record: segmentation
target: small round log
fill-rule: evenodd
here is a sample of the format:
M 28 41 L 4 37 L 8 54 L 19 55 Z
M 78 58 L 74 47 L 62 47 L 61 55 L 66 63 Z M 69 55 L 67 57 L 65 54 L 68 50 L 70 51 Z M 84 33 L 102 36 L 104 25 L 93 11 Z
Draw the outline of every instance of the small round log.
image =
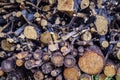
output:
M 40 71 L 38 71 L 34 73 L 34 79 L 37 80 L 43 80 L 44 78 L 44 74 Z
M 51 76 L 54 77 L 58 76 L 62 71 L 60 68 L 58 68 L 51 71 Z
M 82 35 L 81 37 L 83 41 L 87 41 L 91 40 L 92 36 L 91 32 L 87 31 L 85 31 Z
M 80 79 L 81 80 L 91 80 L 91 76 L 87 74 L 81 74 Z
M 113 77 L 116 73 L 116 68 L 114 64 L 110 62 L 109 62 L 105 65 L 104 70 L 104 74 L 109 77 Z
M 64 65 L 67 67 L 73 67 L 76 63 L 76 59 L 71 55 L 67 55 L 64 60 Z
M 43 64 L 41 68 L 42 68 L 42 72 L 45 74 L 49 74 L 53 69 L 53 67 L 52 63 L 48 62 L 48 63 Z
M 78 80 L 80 76 L 78 69 L 74 67 L 70 67 L 72 68 L 65 68 L 63 74 L 65 79 L 68 80 Z
M 17 59 L 16 62 L 16 64 L 18 67 L 23 66 L 23 62 L 24 63 L 22 59 Z
M 2 40 L 1 43 L 1 48 L 6 51 L 14 51 L 15 47 L 16 46 L 12 43 L 10 43 L 6 40 Z
M 60 52 L 55 52 L 52 57 L 51 60 L 51 61 L 54 65 L 58 67 L 62 66 L 64 62 L 64 58 Z
M 5 72 L 10 72 L 14 70 L 15 70 L 15 65 L 13 60 L 4 60 L 1 64 L 1 69 Z

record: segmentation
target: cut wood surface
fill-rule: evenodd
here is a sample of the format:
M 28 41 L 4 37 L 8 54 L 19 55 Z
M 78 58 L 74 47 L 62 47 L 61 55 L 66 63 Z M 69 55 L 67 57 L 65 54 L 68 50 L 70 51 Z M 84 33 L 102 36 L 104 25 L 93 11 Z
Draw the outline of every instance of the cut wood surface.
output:
M 26 38 L 35 40 L 39 37 L 38 36 L 36 29 L 32 26 L 28 25 L 30 26 L 26 26 L 24 30 L 24 34 Z
M 65 69 L 63 74 L 66 80 L 78 80 L 80 76 L 79 72 L 78 72 L 77 68 L 71 67 L 73 68 L 67 68 Z
M 115 65 L 111 63 L 109 65 L 109 63 L 105 65 L 104 70 L 104 74 L 109 77 L 113 77 L 116 73 Z
M 74 11 L 74 0 L 58 0 L 58 4 L 57 9 L 61 11 L 65 11 L 72 12 Z
M 95 23 L 97 31 L 99 35 L 103 35 L 107 34 L 108 30 L 108 21 L 105 17 L 100 15 L 96 15 L 96 19 Z
M 78 64 L 81 70 L 86 73 L 89 74 L 96 74 L 102 71 L 103 67 L 105 63 L 104 62 L 104 57 L 95 51 L 91 50 L 88 50 L 84 52 L 83 56 L 79 58 Z

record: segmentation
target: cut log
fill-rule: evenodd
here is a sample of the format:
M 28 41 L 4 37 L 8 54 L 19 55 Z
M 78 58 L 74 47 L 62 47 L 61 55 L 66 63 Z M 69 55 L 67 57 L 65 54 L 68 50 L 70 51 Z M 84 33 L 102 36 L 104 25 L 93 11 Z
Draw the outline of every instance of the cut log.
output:
M 120 80 L 120 66 L 117 67 L 117 72 L 116 77 L 115 75 L 116 80 Z
M 36 29 L 35 28 L 35 27 L 28 25 L 30 26 L 26 26 L 24 30 L 24 34 L 26 38 L 36 40 L 38 38 L 38 34 Z
M 120 48 L 117 52 L 117 57 L 120 61 Z
M 77 68 L 71 67 L 73 68 L 67 68 L 65 69 L 63 74 L 65 79 L 68 80 L 79 80 L 80 74 Z
M 87 74 L 81 74 L 80 79 L 81 80 L 91 80 L 91 76 Z
M 55 52 L 52 57 L 51 60 L 51 61 L 54 65 L 58 67 L 62 66 L 64 62 L 64 58 L 60 52 Z
M 44 43 L 45 44 L 47 44 L 51 42 L 52 40 L 53 42 L 52 36 L 50 32 L 46 32 L 42 34 L 41 33 L 40 41 Z M 57 40 L 58 38 L 58 36 L 55 32 L 54 34 L 54 40 Z
M 82 0 L 80 5 L 81 9 L 84 9 L 88 7 L 90 2 L 88 1 L 90 0 Z
M 76 62 L 76 59 L 71 55 L 67 55 L 64 60 L 64 65 L 67 67 L 71 67 L 75 66 Z
M 116 73 L 116 69 L 114 64 L 112 63 L 107 63 L 104 68 L 104 74 L 109 77 L 113 77 Z
M 6 40 L 2 40 L 1 43 L 1 48 L 6 51 L 14 51 L 15 47 L 16 46 L 12 43 L 10 43 Z
M 103 54 L 102 53 L 99 48 L 98 48 L 95 46 L 90 46 L 92 47 L 87 48 L 82 57 L 79 58 L 78 64 L 81 70 L 86 73 L 89 74 L 96 74 L 102 71 L 103 68 L 105 63 Z
M 82 37 L 81 35 L 82 40 L 87 41 L 91 40 L 92 36 L 90 32 L 89 31 L 85 31 L 82 35 Z
M 57 9 L 61 11 L 72 12 L 74 12 L 74 0 L 58 0 L 58 2 Z
M 23 60 L 21 59 L 17 59 L 16 62 L 16 64 L 18 67 L 23 66 Z
M 43 80 L 44 78 L 44 74 L 40 71 L 38 71 L 34 73 L 34 79 L 37 80 Z
M 100 15 L 96 15 L 96 19 L 95 23 L 97 31 L 97 32 L 99 35 L 103 35 L 107 34 L 108 30 L 108 21 L 105 17 Z

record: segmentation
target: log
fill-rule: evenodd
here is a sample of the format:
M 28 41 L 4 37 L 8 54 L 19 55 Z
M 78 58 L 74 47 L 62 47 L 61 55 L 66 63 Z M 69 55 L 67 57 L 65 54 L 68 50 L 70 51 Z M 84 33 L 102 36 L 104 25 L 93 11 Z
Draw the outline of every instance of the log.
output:
M 29 25 L 27 26 L 26 26 L 24 30 L 24 34 L 26 38 L 36 40 L 38 37 L 38 33 L 34 26 Z
M 74 12 L 74 0 L 58 0 L 58 2 L 57 9 L 61 11 L 72 12 Z
M 65 79 L 68 80 L 78 80 L 80 76 L 78 69 L 74 67 L 70 67 L 72 68 L 65 68 L 63 74 Z
M 103 35 L 107 34 L 108 30 L 108 21 L 105 17 L 100 15 L 96 15 L 96 19 L 97 18 L 95 22 L 96 27 L 97 31 L 97 32 L 99 35 Z
M 52 57 L 51 60 L 51 61 L 55 66 L 59 67 L 63 65 L 64 59 L 64 58 L 60 52 L 55 52 Z
M 90 2 L 88 1 L 90 0 L 82 0 L 80 5 L 81 9 L 84 9 L 88 7 Z
M 91 46 L 87 48 L 84 53 L 82 57 L 79 58 L 78 64 L 81 70 L 86 73 L 88 74 L 92 74 L 90 75 L 95 74 L 96 74 L 101 72 L 103 68 L 105 63 L 103 54 L 102 53 L 98 47 L 94 46 Z
M 104 70 L 104 74 L 109 77 L 113 77 L 116 73 L 116 69 L 114 64 L 111 62 L 109 62 L 105 65 Z
M 108 77 L 104 74 L 100 74 L 99 77 L 100 80 L 104 80 Z
M 34 79 L 37 80 L 43 80 L 44 78 L 44 74 L 40 71 L 38 71 L 34 73 Z
M 81 80 L 91 80 L 91 76 L 87 74 L 81 74 L 80 79 Z
M 1 43 L 1 48 L 6 51 L 14 51 L 15 47 L 13 46 L 16 46 L 12 43 L 10 43 L 6 40 L 2 40 Z
M 120 49 L 119 49 L 116 54 L 117 57 L 120 61 Z
M 117 79 L 115 80 L 120 80 L 120 64 L 118 67 L 117 65 L 117 70 L 115 78 Z
M 24 63 L 22 59 L 17 59 L 16 62 L 16 64 L 18 67 L 23 66 L 23 62 Z

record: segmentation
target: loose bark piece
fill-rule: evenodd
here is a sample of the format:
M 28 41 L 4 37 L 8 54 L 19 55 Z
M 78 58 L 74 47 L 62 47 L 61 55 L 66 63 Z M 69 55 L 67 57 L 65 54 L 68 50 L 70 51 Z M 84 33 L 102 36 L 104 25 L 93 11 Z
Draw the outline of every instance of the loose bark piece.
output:
M 88 7 L 90 2 L 88 1 L 90 0 L 82 0 L 80 5 L 81 9 L 84 9 Z
M 82 57 L 79 58 L 78 64 L 81 70 L 86 73 L 89 74 L 96 74 L 100 72 L 102 71 L 100 70 L 102 70 L 105 63 L 104 62 L 104 58 L 102 54 L 99 49 L 100 48 L 96 48 L 95 46 L 93 47 L 91 47 L 87 49 L 84 53 Z
M 99 35 L 105 35 L 108 31 L 108 21 L 105 17 L 100 15 L 96 15 L 96 19 L 95 23 L 97 31 Z
M 58 2 L 57 9 L 61 11 L 73 12 L 74 10 L 74 0 L 58 0 Z
M 26 38 L 35 40 L 39 37 L 38 36 L 36 29 L 32 26 L 28 25 L 30 26 L 26 26 L 24 30 L 24 34 Z
M 116 73 L 116 70 L 114 64 L 110 63 L 106 64 L 106 66 L 104 68 L 104 74 L 109 77 L 113 77 Z
M 68 80 L 78 80 L 80 76 L 78 69 L 74 67 L 70 67 L 72 68 L 66 68 L 64 69 L 64 73 L 63 74 L 65 79 Z

